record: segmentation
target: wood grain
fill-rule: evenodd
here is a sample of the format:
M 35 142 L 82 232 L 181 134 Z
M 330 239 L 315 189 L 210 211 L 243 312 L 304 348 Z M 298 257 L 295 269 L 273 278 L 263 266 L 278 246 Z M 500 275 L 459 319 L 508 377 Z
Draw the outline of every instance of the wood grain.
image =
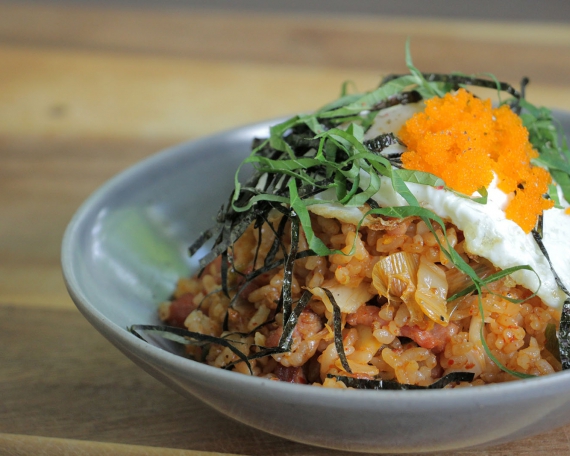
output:
M 343 80 L 351 79 L 363 90 L 373 87 L 380 81 L 377 73 L 330 68 L 303 68 L 229 62 L 217 62 L 128 53 L 120 54 L 104 51 L 9 46 L 0 44 L 0 60 L 3 66 L 0 79 L 0 133 L 26 135 L 30 133 L 70 136 L 120 138 L 163 138 L 180 141 L 256 121 L 313 109 L 337 97 Z
M 404 43 L 408 37 L 412 40 L 417 65 L 427 71 L 493 72 L 503 79 L 518 81 L 523 73 L 539 82 L 564 85 L 566 80 L 564 57 L 570 49 L 570 29 L 568 25 L 396 19 L 392 18 L 342 17 L 306 15 L 302 16 L 202 12 L 198 11 L 188 12 L 154 9 L 129 9 L 33 6 L 14 4 L 0 6 L 0 41 L 16 44 L 82 48 L 142 53 L 154 53 L 213 60 L 221 59 L 242 62 L 262 62 L 274 64 L 344 67 L 354 69 L 401 71 L 405 70 L 403 58 Z
M 11 456 L 22 455 L 51 456 L 65 456 L 69 455 L 78 456 L 233 456 L 228 453 L 208 452 L 189 450 L 182 450 L 135 445 L 130 445 L 100 442 L 83 441 L 71 439 L 61 439 L 45 437 L 30 436 L 0 433 L 0 447 L 2 454 Z
M 380 75 L 390 73 L 390 67 L 380 66 L 376 71 L 331 67 L 312 67 L 175 58 L 164 56 L 68 49 L 58 49 L 4 45 L 0 41 L 0 58 L 3 70 L 0 74 L 0 134 L 82 136 L 86 141 L 92 136 L 163 139 L 180 141 L 244 124 L 297 112 L 309 111 L 338 97 L 342 81 L 350 80 L 361 90 L 371 89 L 380 81 Z M 535 103 L 558 108 L 570 107 L 570 88 L 533 83 L 528 87 L 528 95 Z M 512 82 L 516 83 L 525 72 L 520 72 Z

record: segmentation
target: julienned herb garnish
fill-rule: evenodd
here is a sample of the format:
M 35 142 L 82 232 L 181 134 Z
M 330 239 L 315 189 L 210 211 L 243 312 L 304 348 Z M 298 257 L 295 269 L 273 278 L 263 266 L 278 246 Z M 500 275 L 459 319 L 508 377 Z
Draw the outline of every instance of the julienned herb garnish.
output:
M 529 80 L 524 79 L 521 91 L 495 79 L 457 74 L 422 73 L 414 67 L 407 47 L 406 58 L 409 74 L 387 76 L 376 90 L 362 94 L 348 94 L 344 88 L 340 98 L 311 114 L 295 116 L 271 128 L 269 138 L 255 141 L 252 151 L 235 174 L 235 189 L 227 205 L 219 211 L 215 226 L 201 235 L 189 248 L 192 256 L 210 239 L 214 239 L 213 248 L 199 261 L 202 269 L 221 254 L 222 258 L 222 291 L 229 297 L 231 291 L 236 291 L 229 303 L 232 309 L 241 291 L 260 275 L 279 267 L 284 269 L 283 284 L 277 310 L 283 313 L 283 332 L 277 347 L 257 346 L 256 353 L 246 356 L 230 335 L 215 337 L 167 326 L 133 325 L 129 330 L 140 337 L 139 331 L 152 332 L 180 343 L 197 345 L 218 344 L 230 349 L 241 360 L 224 366 L 229 369 L 237 362 L 244 362 L 251 369 L 250 360 L 291 350 L 292 336 L 299 317 L 313 295 L 307 290 L 297 302 L 293 302 L 291 289 L 295 259 L 315 255 L 346 254 L 341 251 L 329 249 L 313 232 L 308 206 L 329 203 L 340 203 L 348 207 L 364 207 L 368 210 L 356 228 L 357 233 L 366 217 L 381 216 L 396 218 L 419 217 L 434 235 L 442 252 L 457 268 L 471 279 L 472 284 L 447 299 L 451 301 L 471 293 L 478 295 L 479 313 L 484 321 L 484 312 L 481 293 L 491 283 L 519 270 L 533 271 L 530 266 L 522 265 L 503 270 L 482 279 L 449 244 L 444 221 L 434 213 L 422 207 L 406 184 L 415 183 L 451 190 L 439 177 L 426 172 L 403 169 L 399 155 L 382 155 L 384 149 L 401 141 L 392 134 L 386 134 L 364 141 L 364 135 L 379 111 L 388 107 L 436 97 L 469 86 L 493 88 L 510 96 L 504 103 L 521 117 L 530 134 L 530 141 L 539 154 L 535 163 L 547 168 L 562 189 L 565 199 L 570 200 L 570 152 L 547 109 L 535 107 L 524 99 L 524 88 Z M 260 230 L 270 211 L 275 210 L 283 214 L 279 226 L 273 229 L 276 236 L 262 267 L 246 273 L 233 269 L 232 246 L 253 222 Z M 570 367 L 570 300 L 563 307 L 558 344 L 553 344 L 553 329 L 549 328 L 549 350 L 557 351 L 564 369 Z M 332 293 L 324 289 L 333 309 L 333 327 L 335 347 L 344 370 L 351 375 L 351 369 L 343 348 L 341 312 Z M 394 190 L 406 201 L 407 205 L 398 207 L 380 207 L 370 198 L 378 192 L 383 178 L 388 178 Z M 422 389 L 414 386 L 382 381 L 335 376 L 349 387 L 369 389 Z M 446 376 L 427 388 L 442 388 L 451 382 L 472 381 L 473 373 L 458 372 Z M 504 371 L 518 378 L 532 377 L 504 367 L 487 346 L 481 324 L 480 337 L 487 356 Z M 241 166 L 252 164 L 256 172 L 246 183 L 241 184 L 239 177 Z M 228 281 L 228 266 L 243 277 L 236 290 L 231 290 Z M 291 224 L 291 244 L 288 252 L 281 241 L 287 222 Z M 548 260 L 549 258 L 540 239 L 542 218 L 532 234 Z M 477 198 L 459 195 L 485 205 L 488 193 L 482 187 Z M 297 251 L 300 228 L 304 233 L 308 246 L 307 250 Z M 333 189 L 335 198 L 327 200 L 313 197 L 329 189 Z M 557 191 L 552 186 L 549 192 L 558 205 Z M 553 270 L 560 288 L 568 294 L 567 289 Z M 274 323 L 272 318 L 254 329 L 252 334 L 261 326 Z M 500 297 L 514 303 L 522 302 L 506 296 Z M 281 250 L 284 258 L 276 261 L 276 253 Z M 443 241 L 436 234 L 436 229 L 442 229 Z M 354 254 L 354 243 L 349 254 Z

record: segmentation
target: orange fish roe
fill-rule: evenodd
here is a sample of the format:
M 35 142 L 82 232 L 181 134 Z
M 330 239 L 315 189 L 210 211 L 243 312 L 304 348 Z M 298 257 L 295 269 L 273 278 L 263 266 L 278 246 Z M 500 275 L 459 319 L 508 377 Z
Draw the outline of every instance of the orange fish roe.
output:
M 425 101 L 426 109 L 410 118 L 398 134 L 409 150 L 402 155 L 402 161 L 405 168 L 429 172 L 443 179 L 448 187 L 465 194 L 470 195 L 483 187 L 488 187 L 496 173 L 498 180 L 498 188 L 514 195 L 506 209 L 506 217 L 514 221 L 527 233 L 534 228 L 539 214 L 553 206 L 553 202 L 544 198 L 552 178 L 546 170 L 531 165 L 530 160 L 538 155 L 528 140 L 528 133 L 520 118 L 506 105 L 493 109 L 490 100 L 480 100 L 463 88 L 454 93 L 448 93 L 442 98 L 433 98 Z

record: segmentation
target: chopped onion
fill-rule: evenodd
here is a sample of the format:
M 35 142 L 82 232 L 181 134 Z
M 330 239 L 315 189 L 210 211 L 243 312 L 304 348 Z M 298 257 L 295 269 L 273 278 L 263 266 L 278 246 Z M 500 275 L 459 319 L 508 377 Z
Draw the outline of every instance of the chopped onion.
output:
M 419 263 L 417 279 L 417 288 L 415 294 L 415 298 L 416 302 L 424 313 L 432 320 L 446 327 L 449 322 L 449 315 L 446 301 L 448 285 L 444 270 L 434 263 L 422 256 Z
M 419 255 L 406 252 L 398 252 L 387 256 L 376 263 L 373 269 L 372 276 L 374 286 L 380 295 L 397 302 L 408 301 L 410 296 L 415 292 L 416 286 L 416 282 L 419 260 Z
M 411 323 L 419 323 L 423 318 L 423 314 L 421 309 L 415 301 L 415 297 L 419 259 L 419 255 L 406 252 L 397 252 L 382 259 L 375 264 L 372 274 L 373 284 L 379 294 L 385 297 L 390 301 L 403 302 L 405 303 L 410 313 Z
M 369 284 L 362 282 L 356 287 L 350 287 L 339 284 L 335 281 L 328 281 L 323 283 L 321 287 L 315 287 L 308 290 L 322 300 L 328 310 L 332 312 L 332 305 L 328 297 L 324 291 L 325 288 L 329 290 L 333 295 L 338 306 L 343 313 L 354 313 L 361 306 L 371 299 L 374 296 L 368 290 Z

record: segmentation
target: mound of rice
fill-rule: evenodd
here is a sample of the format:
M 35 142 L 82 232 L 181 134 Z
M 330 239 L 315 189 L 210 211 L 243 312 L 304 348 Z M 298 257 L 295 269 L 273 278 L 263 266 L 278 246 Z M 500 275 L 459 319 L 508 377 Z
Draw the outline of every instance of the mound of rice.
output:
M 510 370 L 531 375 L 545 375 L 562 369 L 560 363 L 547 349 L 546 329 L 548 324 L 558 326 L 560 310 L 548 306 L 535 296 L 520 304 L 513 303 L 499 296 L 521 299 L 531 296 L 529 291 L 515 284 L 508 276 L 489 285 L 482 293 L 483 319 L 480 314 L 477 295 L 469 294 L 450 302 L 445 300 L 471 283 L 441 252 L 436 237 L 418 217 L 395 219 L 380 217 L 357 232 L 355 225 L 311 214 L 313 231 L 329 248 L 342 250 L 346 255 L 334 254 L 326 257 L 310 256 L 295 261 L 292 285 L 293 306 L 306 289 L 314 295 L 301 314 L 294 330 L 291 351 L 253 359 L 251 365 L 254 375 L 280 381 L 347 388 L 333 376 L 346 376 L 367 379 L 393 380 L 403 384 L 427 386 L 451 372 L 470 372 L 474 374 L 473 382 L 454 382 L 446 387 L 460 387 L 510 381 L 517 378 L 504 371 L 488 356 L 481 342 L 482 333 L 493 356 Z M 275 238 L 275 232 L 283 215 L 275 211 L 259 229 L 251 226 L 234 245 L 230 255 L 234 262 L 229 270 L 230 299 L 221 290 L 221 257 L 213 262 L 198 276 L 180 280 L 171 300 L 160 305 L 160 318 L 168 325 L 181 327 L 196 332 L 235 341 L 235 346 L 246 355 L 253 355 L 264 347 L 275 347 L 281 338 L 283 327 L 283 314 L 278 305 L 285 271 L 282 266 L 261 275 L 248 283 L 230 308 L 230 300 L 243 283 L 244 275 L 262 266 Z M 217 367 L 231 365 L 234 371 L 250 375 L 249 369 L 229 348 L 212 343 L 187 346 L 188 355 L 195 360 Z M 451 224 L 446 224 L 447 243 L 457 251 L 482 278 L 496 270 L 488 261 L 465 253 L 463 233 Z M 334 341 L 333 310 L 324 289 L 331 291 L 342 312 L 342 342 L 351 373 L 344 369 Z M 301 230 L 298 251 L 307 250 L 307 242 Z M 284 249 L 290 249 L 290 234 L 281 238 Z M 444 241 L 441 231 L 437 231 L 440 241 Z M 281 250 L 275 259 L 284 258 Z

